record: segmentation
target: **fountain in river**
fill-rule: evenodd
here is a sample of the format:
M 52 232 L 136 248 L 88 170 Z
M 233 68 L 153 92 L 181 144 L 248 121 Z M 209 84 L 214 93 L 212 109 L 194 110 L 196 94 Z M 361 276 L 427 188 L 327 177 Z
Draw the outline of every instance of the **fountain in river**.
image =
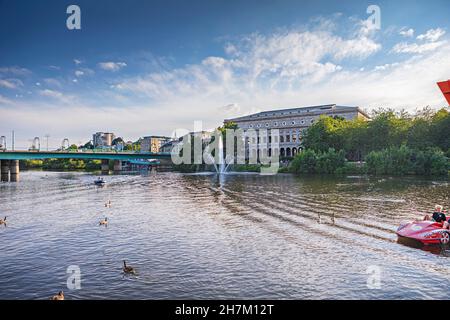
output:
M 218 141 L 214 149 L 215 151 L 216 156 L 214 157 L 210 154 L 209 145 L 205 151 L 207 152 L 205 161 L 206 160 L 208 160 L 209 164 L 213 165 L 215 169 L 217 174 L 221 175 L 226 174 L 228 170 L 232 162 L 233 164 L 232 158 L 234 157 L 224 157 L 224 152 L 223 137 L 221 133 L 220 133 L 216 135 L 215 136 Z

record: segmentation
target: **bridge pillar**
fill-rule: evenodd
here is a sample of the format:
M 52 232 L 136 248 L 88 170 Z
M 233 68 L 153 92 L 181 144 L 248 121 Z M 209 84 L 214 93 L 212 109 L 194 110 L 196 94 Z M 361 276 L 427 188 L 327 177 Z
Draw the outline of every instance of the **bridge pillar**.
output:
M 122 171 L 122 161 L 120 160 L 115 160 L 114 163 L 114 172 L 118 172 Z
M 19 166 L 19 160 L 10 160 L 9 166 L 10 170 L 10 180 L 13 182 L 18 182 L 19 180 L 19 175 L 20 171 Z
M 101 169 L 102 173 L 107 173 L 105 174 L 109 173 L 109 160 L 105 159 L 104 159 L 102 160 L 101 161 Z
M 9 161 L 7 160 L 1 160 L 0 166 L 1 170 L 1 181 L 9 182 Z

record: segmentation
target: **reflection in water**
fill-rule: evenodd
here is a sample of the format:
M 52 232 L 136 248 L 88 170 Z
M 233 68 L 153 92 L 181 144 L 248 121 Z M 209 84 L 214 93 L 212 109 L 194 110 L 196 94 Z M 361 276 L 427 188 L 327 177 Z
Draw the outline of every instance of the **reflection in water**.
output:
M 103 189 L 93 186 L 94 175 L 79 173 L 22 172 L 20 183 L 0 183 L 0 216 L 8 215 L 8 228 L 0 228 L 0 254 L 0 298 L 46 299 L 63 289 L 66 299 L 152 299 L 271 298 L 302 299 L 447 298 L 450 277 L 449 250 L 438 247 L 419 250 L 412 246 L 397 242 L 395 231 L 402 221 L 415 219 L 438 203 L 449 205 L 449 184 L 445 181 L 435 181 L 410 178 L 394 179 L 370 179 L 362 176 L 337 178 L 325 177 L 297 177 L 289 175 L 263 176 L 253 174 L 199 175 L 171 173 L 158 173 L 145 176 L 119 175 L 106 178 L 108 183 Z M 367 270 L 369 266 L 378 266 L 382 269 L 381 290 L 367 289 Z M 81 290 L 69 290 L 66 286 L 68 267 L 74 265 L 81 269 Z M 123 276 L 123 259 L 139 271 L 137 276 Z M 108 217 L 108 228 L 100 227 L 99 221 Z

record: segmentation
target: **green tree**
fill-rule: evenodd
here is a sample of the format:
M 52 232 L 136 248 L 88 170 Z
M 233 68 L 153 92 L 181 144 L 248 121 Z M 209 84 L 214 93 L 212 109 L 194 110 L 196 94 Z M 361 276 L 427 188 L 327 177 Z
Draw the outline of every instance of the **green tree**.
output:
M 69 150 L 78 150 L 78 147 L 74 144 L 73 144 L 69 146 L 68 149 Z

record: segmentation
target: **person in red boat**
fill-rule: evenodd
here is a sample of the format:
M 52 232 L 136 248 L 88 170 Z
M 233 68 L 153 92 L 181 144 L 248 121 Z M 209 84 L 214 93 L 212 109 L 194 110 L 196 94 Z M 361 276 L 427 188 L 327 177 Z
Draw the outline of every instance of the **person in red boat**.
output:
M 448 228 L 448 225 L 446 217 L 444 213 L 443 208 L 441 205 L 437 205 L 436 204 L 435 209 L 431 217 L 429 215 L 425 215 L 424 219 L 422 220 L 426 221 L 430 221 L 430 220 L 435 222 L 442 223 L 444 227 L 444 228 Z

